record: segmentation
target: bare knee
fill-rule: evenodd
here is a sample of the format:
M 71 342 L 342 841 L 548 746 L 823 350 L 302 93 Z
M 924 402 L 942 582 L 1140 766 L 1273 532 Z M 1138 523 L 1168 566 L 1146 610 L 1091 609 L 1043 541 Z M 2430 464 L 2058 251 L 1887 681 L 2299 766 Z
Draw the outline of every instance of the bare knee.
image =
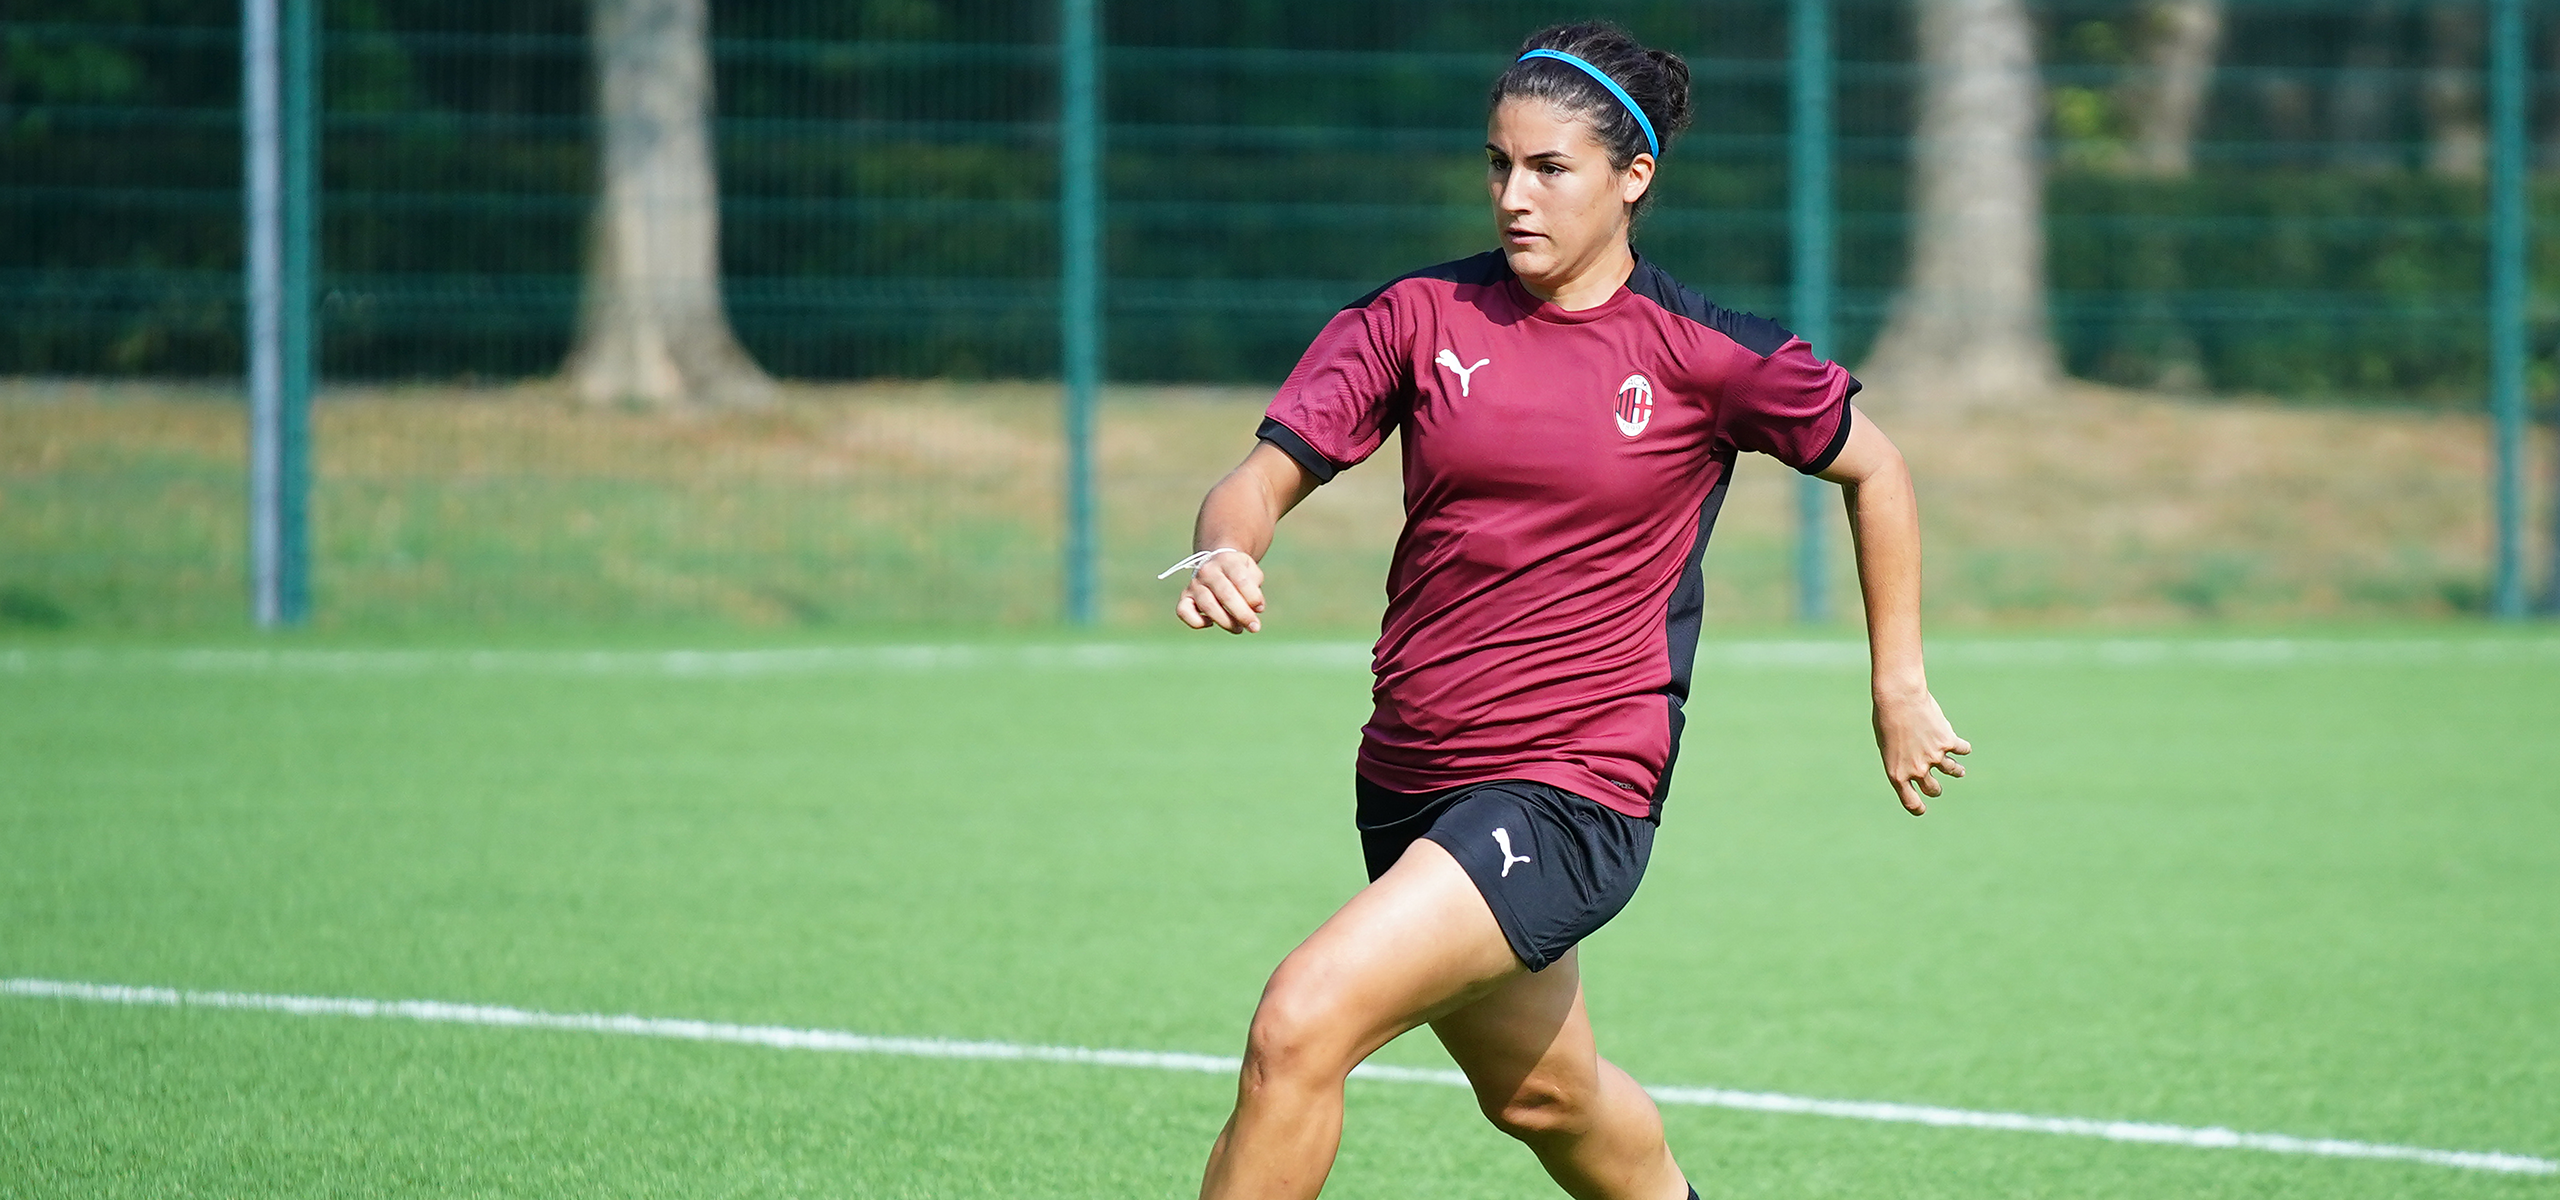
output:
M 1250 1025 L 1242 1073 L 1242 1087 L 1248 1094 L 1279 1088 L 1309 1088 L 1339 1086 L 1354 1064 L 1348 1057 L 1354 1034 L 1348 1029 L 1349 1015 L 1319 987 L 1285 963 L 1266 987 Z
M 1577 1136 L 1591 1127 L 1591 1098 L 1585 1089 L 1569 1087 L 1549 1077 L 1534 1074 L 1510 1088 L 1478 1093 L 1479 1105 L 1487 1119 L 1505 1134 L 1525 1142 Z

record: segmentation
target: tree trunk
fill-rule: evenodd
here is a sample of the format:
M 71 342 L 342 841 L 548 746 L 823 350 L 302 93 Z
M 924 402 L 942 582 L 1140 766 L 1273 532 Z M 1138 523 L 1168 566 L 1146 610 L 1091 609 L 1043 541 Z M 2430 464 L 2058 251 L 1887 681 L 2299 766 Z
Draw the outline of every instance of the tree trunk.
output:
M 711 92 L 707 0 L 590 0 L 600 125 L 602 179 L 592 228 L 577 344 L 565 368 L 582 397 L 594 403 L 636 403 L 659 407 L 754 404 L 771 396 L 772 382 L 735 340 L 721 295 L 718 255 L 718 197 L 709 123 Z
M 2400 13 L 2393 0 L 2372 0 L 2355 21 L 2340 74 L 2331 97 L 2333 151 L 2338 165 L 2366 172 L 2385 171 L 2399 164 L 2391 142 L 2391 78 L 2387 72 L 2395 63 L 2395 45 L 2401 36 Z
M 2223 0 L 2154 0 L 2143 9 L 2142 51 L 2147 73 L 2124 90 L 2133 126 L 2132 167 L 2138 173 L 2165 178 L 2184 177 L 2192 171 L 2194 137 L 2203 115 L 2222 33 Z
M 2193 174 L 2195 137 L 2204 115 L 2223 32 L 2224 0 L 2150 0 L 2138 10 L 2137 45 L 2143 69 L 2118 91 L 2131 125 L 2131 139 L 2123 165 L 2130 174 L 2158 180 L 2179 180 Z M 2177 297 L 2186 287 L 2181 229 L 2166 221 L 2152 224 L 2132 236 L 2127 266 L 2131 311 L 2118 325 L 2114 343 L 2098 362 L 2099 375 L 2168 391 L 2197 393 L 2208 385 L 2200 345 L 2178 311 Z
M 2485 14 L 2477 4 L 2441 4 L 2428 12 L 2429 68 L 2423 88 L 2423 107 L 2428 132 L 2427 167 L 2431 173 L 2452 178 L 2480 178 L 2485 172 L 2487 147 L 2485 102 L 2482 86 L 2486 55 Z
M 1916 404 L 1957 407 L 2029 400 L 2048 388 L 2060 374 L 2046 310 L 2042 180 L 2037 137 L 2042 101 L 2030 21 L 2022 0 L 1919 0 L 1919 51 L 1924 72 L 1915 145 L 1909 275 L 1864 372 Z

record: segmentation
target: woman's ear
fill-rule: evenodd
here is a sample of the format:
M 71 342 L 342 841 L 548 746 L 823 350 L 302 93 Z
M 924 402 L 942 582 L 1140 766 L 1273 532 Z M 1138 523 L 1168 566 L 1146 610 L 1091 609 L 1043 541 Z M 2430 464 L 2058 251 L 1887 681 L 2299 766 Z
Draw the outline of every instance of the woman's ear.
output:
M 1657 162 L 1653 155 L 1640 153 L 1634 157 L 1624 174 L 1621 185 L 1621 198 L 1624 203 L 1633 204 L 1642 198 L 1648 190 Z

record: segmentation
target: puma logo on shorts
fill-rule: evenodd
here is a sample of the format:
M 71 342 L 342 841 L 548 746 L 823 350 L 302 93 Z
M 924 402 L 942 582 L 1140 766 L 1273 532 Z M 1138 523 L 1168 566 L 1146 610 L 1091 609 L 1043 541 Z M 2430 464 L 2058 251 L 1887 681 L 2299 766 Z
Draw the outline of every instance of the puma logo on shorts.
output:
M 1541 970 L 1625 908 L 1641 880 L 1655 834 L 1655 823 L 1542 782 L 1499 780 L 1422 794 L 1394 792 L 1358 778 L 1358 824 L 1370 879 L 1380 878 L 1418 840 L 1428 839 L 1446 849 L 1467 871 L 1491 909 L 1516 955 L 1532 970 Z

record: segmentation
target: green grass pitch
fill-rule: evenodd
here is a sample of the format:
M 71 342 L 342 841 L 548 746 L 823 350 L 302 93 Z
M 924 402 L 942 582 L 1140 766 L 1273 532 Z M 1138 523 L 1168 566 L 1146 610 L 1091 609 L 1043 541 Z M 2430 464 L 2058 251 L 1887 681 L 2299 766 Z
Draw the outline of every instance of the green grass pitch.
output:
M 1367 696 L 1357 666 L 1291 664 L 1203 638 L 1116 667 L 1021 666 L 1000 643 L 978 664 L 709 676 L 466 668 L 452 652 L 324 670 L 186 669 L 149 647 L 69 660 L 61 641 L 0 646 L 0 976 L 333 996 L 415 998 L 945 1037 L 1232 1054 L 1267 969 L 1359 883 L 1348 765 Z M 1677 789 L 1644 891 L 1584 952 L 1603 1048 L 1642 1080 L 2560 1156 L 2560 656 L 2539 652 L 2400 662 L 2272 665 L 1941 662 L 1933 682 L 1976 753 L 1973 774 L 1924 821 L 1901 816 L 1876 773 L 1855 669 L 1726 663 L 1705 668 Z M 0 995 L 0 1196 L 1134 1197 L 1190 1195 L 1232 1082 L 1206 1075 L 1021 1062 L 956 1062 L 282 1014 L 110 1006 Z M 1681 1161 L 1712 1197 L 2555 1196 L 2560 1178 L 1675 1107 L 1665 1113 Z M 1481 1123 L 1462 1091 L 1357 1082 L 1331 1197 L 1553 1196 L 1530 1157 Z M 1442 1066 L 1426 1036 L 1389 1046 L 1382 1062 Z

